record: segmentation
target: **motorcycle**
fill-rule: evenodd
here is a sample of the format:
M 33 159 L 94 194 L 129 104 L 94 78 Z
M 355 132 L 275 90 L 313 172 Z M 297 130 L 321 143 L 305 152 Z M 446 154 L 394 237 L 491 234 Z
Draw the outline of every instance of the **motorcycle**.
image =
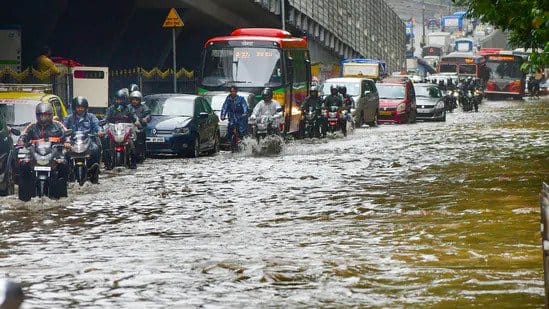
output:
M 321 124 L 321 120 L 318 114 L 313 106 L 309 106 L 308 110 L 305 111 L 304 116 L 304 136 L 310 138 L 314 137 L 318 138 L 325 135 L 324 129 Z
M 464 89 L 460 89 L 459 92 L 459 104 L 464 112 L 472 111 L 473 109 L 473 94 L 471 90 Z
M 453 112 L 454 109 L 457 108 L 457 102 L 459 95 L 459 91 L 457 90 L 449 90 L 447 95 L 444 97 L 445 108 L 447 112 Z
M 88 179 L 94 184 L 98 183 L 99 173 L 99 165 L 97 162 L 90 165 L 91 157 L 90 145 L 94 136 L 81 131 L 76 131 L 71 139 L 71 148 L 69 152 L 70 163 L 69 168 L 71 175 L 69 179 L 77 181 L 81 187 Z
M 340 114 L 339 107 L 336 105 L 331 105 L 333 106 L 329 106 L 325 113 L 327 118 L 328 126 L 330 132 L 333 133 L 338 130 L 339 126 L 340 118 Z
M 136 139 L 136 134 L 135 125 L 131 123 L 108 123 L 105 130 L 110 144 L 109 152 L 104 156 L 105 162 L 105 167 L 108 169 L 112 169 L 119 166 L 125 166 L 130 168 L 136 164 L 135 160 L 136 160 L 134 153 L 135 149 L 134 143 Z
M 252 147 L 252 151 L 256 154 L 277 154 L 281 152 L 282 148 L 282 140 L 279 135 L 278 120 L 280 118 L 279 115 L 271 116 L 263 115 L 257 119 L 254 116 L 250 117 L 250 123 L 252 127 L 252 134 L 253 138 L 257 141 L 258 149 Z
M 47 196 L 54 199 L 67 196 L 67 177 L 65 153 L 63 144 L 55 143 L 46 139 L 42 140 L 36 141 L 27 147 L 19 147 L 17 156 L 18 192 L 18 198 L 23 201 L 27 201 L 36 196 L 40 197 Z

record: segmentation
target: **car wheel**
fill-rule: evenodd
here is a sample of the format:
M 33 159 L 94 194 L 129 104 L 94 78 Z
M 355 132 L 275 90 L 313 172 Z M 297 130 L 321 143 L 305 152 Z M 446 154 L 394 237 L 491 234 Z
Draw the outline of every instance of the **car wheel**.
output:
M 189 150 L 189 155 L 191 158 L 195 158 L 199 157 L 200 153 L 200 147 L 199 136 L 196 136 L 194 140 L 193 144 Z
M 376 112 L 375 112 L 373 121 L 368 124 L 371 127 L 376 127 L 378 124 L 378 112 L 380 111 L 376 110 Z
M 5 174 L 5 178 L 4 180 L 5 184 L 5 188 L 4 190 L 0 190 L 0 196 L 7 196 L 11 195 L 15 193 L 15 187 L 14 183 L 13 170 L 9 167 Z

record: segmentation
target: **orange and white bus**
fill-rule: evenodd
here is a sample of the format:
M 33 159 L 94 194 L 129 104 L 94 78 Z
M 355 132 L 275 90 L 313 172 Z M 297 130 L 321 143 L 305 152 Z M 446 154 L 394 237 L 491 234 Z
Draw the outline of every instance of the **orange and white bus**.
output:
M 311 82 L 311 66 L 307 38 L 292 37 L 289 32 L 280 29 L 268 28 L 242 28 L 234 30 L 229 36 L 214 37 L 208 40 L 203 47 L 198 85 L 198 94 L 202 94 L 208 91 L 223 90 L 227 91 L 233 84 L 241 91 L 256 93 L 258 102 L 262 90 L 266 87 L 270 87 L 273 91 L 273 98 L 283 106 L 285 119 L 282 130 L 286 133 L 296 133 L 300 130 L 301 104 L 307 95 Z

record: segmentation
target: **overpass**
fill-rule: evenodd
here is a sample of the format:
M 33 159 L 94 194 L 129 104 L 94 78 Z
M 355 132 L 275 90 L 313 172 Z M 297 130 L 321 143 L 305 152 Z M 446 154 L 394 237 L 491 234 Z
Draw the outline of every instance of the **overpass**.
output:
M 209 37 L 228 34 L 236 27 L 282 27 L 282 15 L 287 30 L 296 36 L 305 36 L 309 38 L 312 61 L 328 65 L 335 63 L 344 58 L 359 57 L 384 59 L 388 64 L 391 71 L 404 67 L 405 32 L 403 23 L 397 15 L 383 0 L 251 0 L 116 0 L 40 0 L 8 0 L 5 6 L 11 9 L 0 12 L 0 23 L 21 26 L 23 40 L 22 61 L 23 67 L 31 66 L 41 46 L 48 45 L 52 48 L 54 56 L 61 56 L 76 60 L 87 65 L 105 65 L 113 68 L 152 67 L 171 68 L 171 31 L 161 27 L 170 7 L 175 7 L 186 25 L 177 31 L 177 65 L 194 71 L 198 67 L 202 45 Z M 280 9 L 284 1 L 284 12 Z

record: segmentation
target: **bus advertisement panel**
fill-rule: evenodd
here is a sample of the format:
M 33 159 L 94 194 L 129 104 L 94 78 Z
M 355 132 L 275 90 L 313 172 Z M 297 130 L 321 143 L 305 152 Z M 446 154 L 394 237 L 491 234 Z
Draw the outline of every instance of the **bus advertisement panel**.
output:
M 202 94 L 208 91 L 222 90 L 227 91 L 231 85 L 237 86 L 240 91 L 255 93 L 259 102 L 261 91 L 266 87 L 270 87 L 273 91 L 273 98 L 282 105 L 285 121 L 282 130 L 286 133 L 294 133 L 299 131 L 301 114 L 300 106 L 308 93 L 311 81 L 311 69 L 310 58 L 306 39 L 293 37 L 287 31 L 269 28 L 243 28 L 234 30 L 229 36 L 211 38 L 204 44 L 199 75 L 198 94 Z
M 484 92 L 488 95 L 495 95 L 499 94 L 504 95 L 511 95 L 517 98 L 522 98 L 525 90 L 525 74 L 520 69 L 521 66 L 524 60 L 521 56 L 509 54 L 498 54 L 485 55 L 489 75 Z

